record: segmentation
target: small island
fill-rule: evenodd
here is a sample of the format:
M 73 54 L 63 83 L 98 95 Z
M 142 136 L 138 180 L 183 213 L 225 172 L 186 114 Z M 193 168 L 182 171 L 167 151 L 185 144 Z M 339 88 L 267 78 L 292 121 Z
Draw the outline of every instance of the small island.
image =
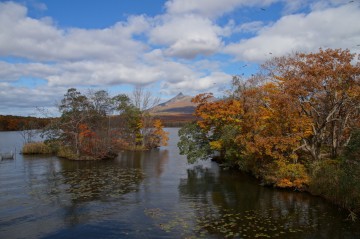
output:
M 27 142 L 23 147 L 22 154 L 55 154 L 60 157 L 75 160 L 96 160 L 114 158 L 122 150 L 146 150 L 166 145 L 168 139 L 167 132 L 164 131 L 162 122 L 151 114 L 149 109 L 158 103 L 158 99 L 154 97 L 149 93 L 140 88 L 136 88 L 133 93 L 132 98 L 125 94 L 121 94 L 111 97 L 108 92 L 104 90 L 96 91 L 90 91 L 85 95 L 73 88 L 69 88 L 58 106 L 60 117 L 52 118 L 48 124 L 42 129 L 42 137 L 46 139 L 44 142 Z

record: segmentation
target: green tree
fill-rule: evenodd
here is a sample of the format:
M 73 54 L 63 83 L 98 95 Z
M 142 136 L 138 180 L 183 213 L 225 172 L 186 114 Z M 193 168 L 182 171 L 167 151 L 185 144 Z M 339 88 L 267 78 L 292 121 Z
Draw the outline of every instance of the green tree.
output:
M 205 160 L 209 158 L 213 155 L 214 150 L 211 148 L 209 139 L 207 133 L 196 123 L 189 123 L 183 127 L 179 130 L 178 134 L 180 138 L 178 145 L 181 154 L 187 156 L 188 163 L 194 163 L 198 160 Z

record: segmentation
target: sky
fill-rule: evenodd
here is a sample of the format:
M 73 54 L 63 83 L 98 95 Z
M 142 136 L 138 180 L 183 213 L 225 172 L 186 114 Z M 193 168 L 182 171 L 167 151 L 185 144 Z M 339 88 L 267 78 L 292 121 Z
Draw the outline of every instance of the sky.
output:
M 85 94 L 88 90 L 108 90 L 112 96 L 123 92 L 130 94 L 136 86 L 143 86 L 164 101 L 181 92 L 186 95 L 194 95 L 205 92 L 213 92 L 218 96 L 231 86 L 232 75 L 242 75 L 246 78 L 258 70 L 260 65 L 273 57 L 282 56 L 299 52 L 315 52 L 322 48 L 337 48 L 348 49 L 354 53 L 360 53 L 360 0 L 161 0 L 74 0 L 70 1 L 36 0 L 0 1 L 0 115 L 42 116 L 35 108 L 43 108 L 55 114 L 56 106 L 69 88 L 75 88 Z

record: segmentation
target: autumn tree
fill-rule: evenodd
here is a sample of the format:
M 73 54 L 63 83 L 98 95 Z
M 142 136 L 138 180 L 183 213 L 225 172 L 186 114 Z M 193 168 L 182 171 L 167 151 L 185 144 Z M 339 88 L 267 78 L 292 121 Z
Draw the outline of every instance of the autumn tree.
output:
M 60 143 L 60 147 L 65 152 L 63 156 L 75 159 L 92 158 L 102 158 L 107 157 L 112 149 L 111 142 L 108 137 L 106 124 L 104 124 L 107 115 L 111 106 L 111 99 L 106 91 L 89 92 L 86 96 L 74 88 L 69 88 L 58 106 L 60 117 L 52 122 L 45 130 L 44 136 L 51 141 Z
M 135 90 L 133 100 L 127 94 L 121 94 L 111 97 L 108 92 L 104 90 L 94 91 L 89 90 L 86 96 L 74 88 L 70 88 L 64 96 L 58 107 L 60 113 L 60 117 L 52 121 L 43 134 L 49 141 L 58 143 L 61 146 L 54 145 L 62 150 L 60 154 L 65 157 L 75 159 L 99 159 L 111 157 L 120 149 L 148 149 L 165 145 L 167 141 L 167 134 L 163 129 L 161 122 L 153 118 L 148 111 L 152 101 L 152 95 L 142 90 Z M 117 113 L 120 120 L 117 125 L 110 124 L 113 112 Z
M 159 99 L 150 92 L 141 87 L 136 87 L 131 95 L 120 95 L 113 98 L 116 106 L 116 110 L 119 112 L 121 121 L 119 127 L 121 128 L 119 133 L 129 144 L 130 148 L 135 149 L 146 149 L 158 147 L 162 145 L 166 145 L 168 139 L 167 134 L 163 129 L 161 121 L 155 119 L 149 110 L 159 102 Z
M 241 135 L 237 136 L 237 141 L 244 149 L 243 153 L 252 155 L 257 158 L 275 160 L 282 160 L 296 162 L 298 157 L 297 150 L 300 148 L 302 139 L 311 135 L 311 121 L 306 117 L 299 114 L 296 108 L 291 102 L 292 99 L 286 93 L 282 87 L 272 82 L 269 82 L 243 93 L 247 96 L 242 96 L 247 102 L 242 103 L 245 105 L 251 102 L 251 105 L 246 106 L 252 110 L 247 109 L 242 115 L 243 119 L 241 126 L 242 130 Z
M 349 50 L 333 49 L 321 50 L 317 53 L 298 53 L 293 56 L 275 58 L 264 65 L 264 68 L 268 74 L 268 78 L 280 86 L 289 97 L 289 103 L 294 104 L 299 114 L 312 120 L 312 129 L 311 136 L 302 138 L 302 148 L 311 154 L 314 160 L 322 159 L 321 150 L 325 147 L 330 148 L 330 156 L 335 159 L 344 146 L 346 146 L 351 138 L 353 129 L 359 120 L 360 94 L 360 62 L 355 60 L 355 54 L 351 54 Z
M 198 156 L 202 158 L 209 156 L 216 150 L 229 163 L 235 156 L 237 165 L 243 165 L 243 160 L 250 163 L 248 169 L 278 186 L 300 188 L 307 184 L 309 179 L 304 165 L 298 161 L 300 155 L 304 160 L 309 154 L 313 160 L 319 160 L 325 156 L 336 158 L 351 139 L 355 129 L 359 128 L 360 116 L 360 87 L 359 83 L 360 69 L 359 62 L 355 62 L 355 55 L 346 50 L 321 50 L 317 53 L 298 53 L 286 57 L 274 58 L 264 64 L 259 72 L 245 81 L 239 76 L 234 77 L 232 92 L 220 100 L 212 100 L 212 94 L 201 94 L 192 99 L 197 105 L 195 114 L 198 118 L 196 125 L 191 127 L 196 133 L 189 132 L 190 126 L 180 131 L 180 141 L 179 145 L 181 153 L 188 153 L 189 157 Z M 198 154 L 190 151 L 199 149 L 202 153 Z M 204 150 L 200 150 L 200 144 Z
M 64 142 L 69 142 L 69 147 L 73 148 L 77 156 L 80 156 L 81 142 L 80 137 L 81 129 L 80 125 L 89 124 L 93 116 L 90 102 L 86 96 L 82 94 L 74 88 L 70 88 L 64 96 L 59 106 L 59 110 L 61 114 L 59 125 L 61 132 L 62 130 L 61 136 Z
M 159 102 L 159 99 L 150 92 L 141 87 L 136 87 L 130 96 L 123 94 L 113 97 L 113 101 L 116 107 L 115 108 L 119 115 L 121 120 L 119 125 L 120 129 L 119 133 L 130 146 L 134 149 L 147 149 L 161 146 L 165 146 L 168 139 L 167 134 L 163 129 L 162 123 L 151 115 L 149 110 Z
M 132 103 L 138 111 L 140 118 L 137 127 L 140 131 L 137 138 L 138 139 L 137 143 L 144 146 L 149 145 L 148 139 L 149 141 L 153 132 L 154 118 L 152 114 L 151 114 L 149 110 L 158 104 L 160 100 L 159 98 L 154 96 L 151 92 L 146 90 L 142 87 L 136 87 L 132 93 L 130 97 Z
M 157 119 L 153 121 L 153 126 L 151 134 L 150 133 L 149 138 L 147 141 L 147 147 L 150 148 L 157 148 L 161 146 L 166 146 L 169 138 L 168 135 L 169 133 L 165 131 L 164 132 L 163 126 L 161 120 Z
M 221 157 L 229 160 L 240 155 L 236 154 L 239 150 L 234 149 L 235 143 L 236 135 L 240 134 L 242 121 L 243 109 L 240 101 L 234 98 L 228 97 L 221 100 L 215 99 L 212 94 L 201 94 L 193 98 L 192 102 L 198 105 L 194 113 L 198 118 L 198 124 L 203 131 L 208 135 L 209 142 L 211 149 L 219 153 Z

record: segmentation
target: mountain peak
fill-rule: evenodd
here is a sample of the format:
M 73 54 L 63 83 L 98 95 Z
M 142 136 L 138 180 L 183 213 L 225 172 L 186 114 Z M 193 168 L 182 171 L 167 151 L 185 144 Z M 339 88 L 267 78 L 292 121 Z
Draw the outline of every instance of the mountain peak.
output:
M 190 98 L 186 96 L 181 92 L 174 97 L 167 101 L 168 102 L 162 103 L 165 105 L 169 103 L 180 101 L 181 101 L 186 98 Z
M 163 113 L 168 113 L 175 114 L 173 113 L 187 114 L 191 114 L 193 113 L 195 108 L 195 104 L 191 102 L 192 96 L 189 96 L 185 95 L 181 92 L 174 97 L 167 101 L 156 106 L 152 109 L 153 112 L 165 114 Z
M 176 95 L 176 96 L 169 100 L 172 101 L 182 99 L 185 97 L 186 97 L 181 91 L 180 93 Z

